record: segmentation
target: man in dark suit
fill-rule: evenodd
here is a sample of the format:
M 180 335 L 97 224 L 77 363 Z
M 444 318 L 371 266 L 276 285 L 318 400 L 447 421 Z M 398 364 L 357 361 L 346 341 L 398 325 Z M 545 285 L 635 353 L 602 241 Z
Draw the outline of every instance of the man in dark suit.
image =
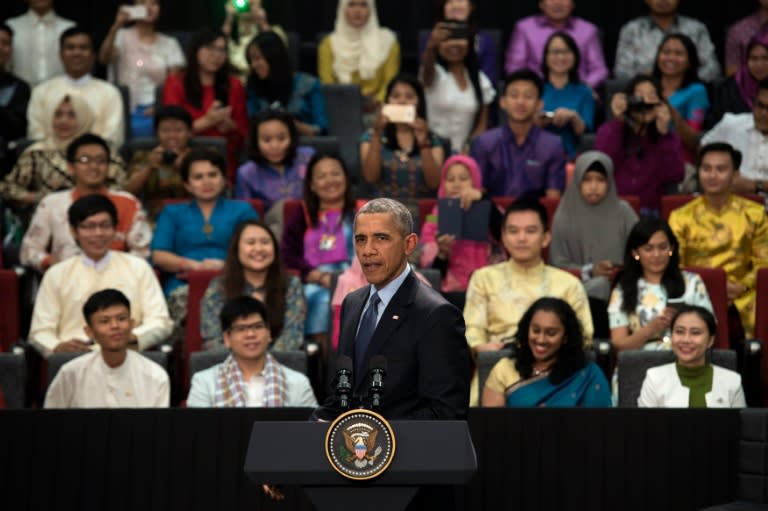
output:
M 379 355 L 386 357 L 387 367 L 379 412 L 388 419 L 461 419 L 466 417 L 469 399 L 470 357 L 464 333 L 465 327 L 462 313 L 438 293 L 417 279 L 407 261 L 418 242 L 410 212 L 404 205 L 391 199 L 375 199 L 366 203 L 356 214 L 354 229 L 355 250 L 369 285 L 349 294 L 342 303 L 338 355 L 347 355 L 354 361 L 353 374 L 354 378 L 352 406 L 371 405 L 366 396 L 370 385 L 369 364 L 372 356 Z M 323 405 L 315 411 L 315 418 L 330 420 L 340 413 L 338 400 L 332 390 Z M 336 378 L 335 368 L 331 367 L 330 380 Z

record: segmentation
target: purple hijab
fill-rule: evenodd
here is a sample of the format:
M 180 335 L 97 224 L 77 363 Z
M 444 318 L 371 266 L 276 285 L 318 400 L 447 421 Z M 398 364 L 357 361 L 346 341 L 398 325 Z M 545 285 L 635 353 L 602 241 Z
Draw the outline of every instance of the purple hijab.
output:
M 735 80 L 738 88 L 743 99 L 750 109 L 753 107 L 753 102 L 758 90 L 758 80 L 753 77 L 749 71 L 748 64 L 749 53 L 754 46 L 759 45 L 768 49 L 768 31 L 764 30 L 755 35 L 750 39 L 744 56 L 744 60 L 741 66 L 735 75 Z

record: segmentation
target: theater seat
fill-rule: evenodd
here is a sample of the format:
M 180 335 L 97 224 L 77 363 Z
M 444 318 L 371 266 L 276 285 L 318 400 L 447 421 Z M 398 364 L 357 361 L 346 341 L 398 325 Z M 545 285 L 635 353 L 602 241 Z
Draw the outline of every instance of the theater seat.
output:
M 0 394 L 2 397 L 3 404 L 0 404 L 0 409 L 4 408 L 9 409 L 19 409 L 24 408 L 25 404 L 26 368 L 26 360 L 23 353 L 0 353 Z
M 761 380 L 763 406 L 768 406 L 768 352 L 765 348 L 768 343 L 768 268 L 762 268 L 758 270 L 756 288 L 756 305 L 755 312 L 756 316 L 755 333 L 755 338 L 760 340 L 763 346 L 762 361 L 762 382 Z
M 476 364 L 476 368 L 478 376 L 479 390 L 478 402 L 482 407 L 482 394 L 485 383 L 491 371 L 498 361 L 513 354 L 513 350 L 508 348 L 496 351 L 480 351 L 477 353 Z
M 722 268 L 686 267 L 683 269 L 699 274 L 704 282 L 712 305 L 714 314 L 717 320 L 717 329 L 714 347 L 717 348 L 728 349 L 730 346 L 730 338 L 728 324 L 728 310 L 727 289 L 726 285 L 727 281 L 726 275 Z
M 188 296 L 187 315 L 185 330 L 184 352 L 187 357 L 192 353 L 201 350 L 203 340 L 200 333 L 200 305 L 204 294 L 211 280 L 222 272 L 218 270 L 201 270 L 189 272 L 188 277 L 189 292 Z
M 0 269 L 0 307 L 0 351 L 11 351 L 13 345 L 19 341 L 20 332 L 19 287 L 17 274 L 12 270 L 4 269 Z

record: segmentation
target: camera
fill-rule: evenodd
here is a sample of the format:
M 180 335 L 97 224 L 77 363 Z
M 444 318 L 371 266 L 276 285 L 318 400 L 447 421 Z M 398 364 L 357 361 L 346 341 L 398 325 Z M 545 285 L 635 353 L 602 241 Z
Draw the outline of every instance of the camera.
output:
M 641 96 L 630 96 L 627 100 L 627 110 L 637 112 L 647 111 L 651 110 L 657 106 L 657 104 L 651 103 L 646 103 Z
M 177 154 L 175 152 L 171 151 L 163 151 L 162 162 L 165 165 L 170 165 L 174 164 L 177 158 Z
M 449 29 L 449 34 L 447 39 L 467 39 L 471 33 L 468 22 L 447 19 L 442 21 L 443 26 Z

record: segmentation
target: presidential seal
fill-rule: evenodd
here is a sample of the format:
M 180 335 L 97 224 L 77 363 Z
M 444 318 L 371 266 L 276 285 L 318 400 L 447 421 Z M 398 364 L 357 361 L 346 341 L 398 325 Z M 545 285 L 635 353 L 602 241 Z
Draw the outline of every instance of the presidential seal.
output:
M 396 448 L 395 437 L 391 426 L 384 417 L 374 412 L 363 409 L 354 409 L 346 412 L 338 416 L 331 424 L 326 435 L 325 445 L 326 457 L 333 468 L 344 477 L 353 480 L 366 480 L 374 478 L 380 475 L 388 468 L 394 457 Z

